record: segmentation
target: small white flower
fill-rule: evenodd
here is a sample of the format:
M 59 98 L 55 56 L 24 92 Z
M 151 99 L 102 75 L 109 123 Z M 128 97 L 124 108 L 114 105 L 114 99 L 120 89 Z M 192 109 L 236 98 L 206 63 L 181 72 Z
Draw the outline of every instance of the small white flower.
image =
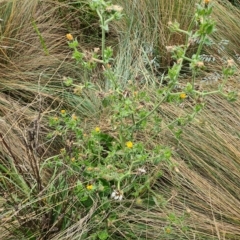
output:
M 146 172 L 147 171 L 143 168 L 138 168 L 137 170 L 138 174 L 145 174 Z
M 173 169 L 178 173 L 180 173 L 180 170 L 176 167 Z
M 118 190 L 114 190 L 111 195 L 111 198 L 115 199 L 113 200 L 117 200 L 121 201 L 123 198 L 123 192 Z
M 121 201 L 123 197 L 123 195 L 119 195 L 119 196 L 118 200 Z
M 122 12 L 123 8 L 121 6 L 117 5 L 110 5 L 112 6 L 108 6 L 106 9 L 106 11 L 111 12 L 111 11 L 118 12 Z
M 167 53 L 168 52 L 173 52 L 176 48 L 176 46 L 166 46 Z

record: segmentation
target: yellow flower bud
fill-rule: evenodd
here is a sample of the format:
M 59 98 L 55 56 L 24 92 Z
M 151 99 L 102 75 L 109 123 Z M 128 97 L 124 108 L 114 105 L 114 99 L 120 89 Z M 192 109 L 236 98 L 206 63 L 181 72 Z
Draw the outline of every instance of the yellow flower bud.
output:
M 67 35 L 66 33 L 66 38 L 70 41 L 74 40 L 73 39 L 73 38 L 72 34 L 68 33 Z

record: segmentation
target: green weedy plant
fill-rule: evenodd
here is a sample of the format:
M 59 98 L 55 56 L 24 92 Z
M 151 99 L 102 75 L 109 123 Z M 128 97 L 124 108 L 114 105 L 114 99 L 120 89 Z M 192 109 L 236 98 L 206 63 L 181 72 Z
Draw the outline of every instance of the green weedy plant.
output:
M 103 0 L 92 0 L 90 3 L 90 8 L 97 13 L 98 16 L 100 21 L 100 26 L 102 30 L 102 59 L 103 63 L 107 63 L 111 60 L 112 54 L 112 49 L 109 47 L 105 49 L 105 38 L 106 34 L 109 30 L 109 23 L 114 20 L 120 20 L 122 16 L 121 11 L 122 13 L 123 8 L 117 5 L 112 5 L 111 1 L 107 2 Z
M 107 212 L 111 210 L 113 203 L 109 202 L 110 199 L 120 201 L 126 198 L 133 199 L 150 189 L 151 181 L 153 179 L 148 177 L 145 165 L 153 164 L 157 166 L 162 163 L 169 161 L 171 154 L 169 149 L 160 146 L 151 151 L 147 151 L 142 143 L 134 143 L 131 141 L 121 142 L 124 140 L 115 138 L 104 132 L 98 127 L 89 132 L 81 128 L 81 120 L 74 114 L 70 115 L 63 109 L 59 115 L 50 119 L 50 124 L 55 130 L 48 137 L 55 137 L 60 136 L 65 143 L 65 147 L 61 149 L 60 154 L 56 156 L 50 161 L 46 161 L 41 170 L 47 169 L 53 171 L 49 186 L 45 187 L 50 191 L 47 195 L 46 200 L 49 206 L 54 206 L 54 219 L 57 219 L 65 209 L 64 205 L 60 206 L 58 200 L 64 202 L 67 196 L 73 199 L 75 203 L 73 208 L 66 213 L 63 220 L 71 219 L 77 221 L 76 217 L 70 217 L 76 210 L 79 212 L 86 212 L 94 206 L 97 201 L 99 206 L 98 212 L 104 211 Z M 158 168 L 152 171 L 154 177 L 161 176 L 161 172 Z M 98 234 L 103 235 L 102 230 Z M 66 226 L 70 225 L 69 221 Z
M 117 133 L 112 136 L 101 131 L 100 126 L 89 132 L 85 131 L 78 116 L 69 114 L 63 109 L 59 116 L 51 118 L 50 125 L 56 129 L 50 136 L 60 136 L 65 144 L 60 154 L 54 157 L 55 161 L 43 166 L 52 169 L 54 173 L 51 182 L 61 182 L 61 188 L 57 188 L 60 193 L 67 191 L 64 196 L 74 196 L 75 204 L 71 214 L 75 215 L 76 211 L 88 212 L 98 201 L 100 206 L 97 211 L 112 211 L 112 203 L 110 199 L 120 201 L 126 199 L 138 199 L 144 198 L 146 192 L 151 193 L 155 200 L 155 192 L 150 189 L 155 180 L 162 175 L 161 166 L 168 165 L 171 170 L 175 167 L 170 161 L 171 151 L 168 147 L 160 146 L 149 148 L 150 140 L 144 143 L 136 140 L 137 134 L 147 129 L 151 129 L 152 133 L 157 135 L 164 129 L 170 129 L 179 141 L 184 126 L 191 122 L 204 106 L 204 97 L 213 94 L 220 94 L 233 102 L 236 98 L 236 92 L 224 93 L 224 87 L 229 77 L 235 73 L 235 66 L 233 60 L 228 60 L 223 68 L 223 80 L 218 89 L 213 91 L 200 91 L 194 88 L 197 74 L 205 68 L 204 63 L 201 59 L 202 48 L 211 44 L 209 36 L 215 29 L 215 23 L 211 18 L 213 6 L 208 0 L 196 5 L 196 12 L 192 23 L 187 31 L 182 30 L 177 22 L 169 22 L 170 31 L 186 34 L 186 44 L 179 46 L 166 46 L 175 61 L 174 65 L 170 67 L 164 79 L 168 81 L 166 85 L 161 84 L 160 89 L 155 91 L 158 101 L 153 107 L 151 96 L 144 90 L 136 89 L 133 82 L 129 82 L 127 89 L 122 89 L 110 64 L 113 53 L 110 47 L 105 48 L 105 34 L 109 29 L 109 23 L 122 17 L 122 8 L 102 0 L 93 0 L 90 4 L 91 9 L 98 14 L 102 31 L 102 37 L 101 56 L 97 47 L 92 53 L 83 53 L 78 50 L 78 42 L 71 34 L 67 35 L 69 47 L 73 50 L 73 58 L 88 71 L 92 71 L 100 63 L 103 67 L 103 79 L 112 83 L 107 87 L 111 90 L 103 94 L 103 105 L 112 111 L 111 123 L 113 131 Z M 162 123 L 163 119 L 159 118 L 157 110 L 165 103 L 178 104 L 184 102 L 187 97 L 195 99 L 202 98 L 202 102 L 194 105 L 191 112 L 177 118 L 161 127 L 155 127 Z M 181 92 L 175 90 L 179 83 L 179 78 L 183 65 L 183 61 L 187 61 L 192 72 L 192 82 L 187 82 Z M 93 238 L 108 239 L 108 229 L 100 229 L 91 235 Z M 185 55 L 190 45 L 198 43 L 197 52 L 190 58 Z M 64 84 L 68 87 L 81 87 L 81 91 L 86 88 L 74 85 L 73 79 L 67 78 Z M 62 178 L 58 167 L 63 167 L 67 169 Z M 54 184 L 49 189 L 49 195 L 56 191 Z M 53 201 L 55 205 L 59 199 L 50 197 L 48 201 Z M 58 216 L 64 209 L 55 209 Z M 165 229 L 167 234 L 171 227 Z M 68 222 L 65 227 L 70 226 Z
M 103 0 L 94 0 L 89 3 L 91 9 L 96 12 L 99 18 L 100 23 L 100 27 L 102 31 L 102 37 L 101 54 L 99 57 L 99 48 L 95 48 L 91 51 L 83 53 L 78 51 L 79 44 L 76 38 L 75 40 L 71 34 L 67 34 L 69 47 L 73 49 L 72 58 L 76 60 L 76 63 L 84 67 L 84 69 L 88 71 L 92 70 L 96 67 L 96 63 L 100 63 L 104 65 L 107 70 L 105 75 L 111 76 L 110 81 L 113 76 L 109 69 L 110 64 L 109 63 L 113 60 L 112 55 L 113 55 L 113 51 L 111 47 L 106 47 L 105 44 L 106 34 L 109 30 L 109 23 L 115 20 L 119 20 L 122 16 L 121 11 L 122 13 L 122 9 L 119 5 L 114 5 L 110 2 L 107 2 Z M 86 72 L 85 75 L 86 77 Z
M 106 88 L 111 88 L 110 85 L 117 87 L 116 79 L 112 71 L 110 63 L 113 59 L 113 51 L 111 47 L 106 47 L 106 34 L 109 30 L 109 23 L 115 20 L 120 20 L 123 15 L 121 14 L 122 10 L 122 7 L 112 4 L 111 1 L 107 2 L 103 0 L 92 0 L 89 5 L 92 10 L 96 12 L 99 18 L 100 23 L 100 27 L 102 31 L 102 36 L 101 43 L 102 41 L 101 50 L 101 55 L 98 54 L 100 49 L 97 47 L 92 50 L 94 51 L 82 53 L 78 51 L 79 44 L 76 38 L 75 40 L 71 34 L 67 34 L 67 36 L 69 47 L 73 49 L 72 58 L 76 60 L 76 63 L 81 65 L 88 71 L 92 70 L 97 67 L 97 63 L 103 64 L 105 78 L 107 79 L 106 84 Z M 85 75 L 86 77 L 86 72 Z
M 49 138 L 58 138 L 64 146 L 58 154 L 42 162 L 39 171 L 39 179 L 30 174 L 19 178 L 19 173 L 12 161 L 8 160 L 9 167 L 1 166 L 3 174 L 1 184 L 6 192 L 11 188 L 16 188 L 15 194 L 9 194 L 6 201 L 7 211 L 1 210 L 1 220 L 6 222 L 12 219 L 17 220 L 4 226 L 20 239 L 66 239 L 63 234 L 69 238 L 77 231 L 84 231 L 83 225 L 89 222 L 95 227 L 85 233 L 81 232 L 81 239 L 116 239 L 112 232 L 111 223 L 118 222 L 120 217 L 117 208 L 122 204 L 129 206 L 133 201 L 140 205 L 153 203 L 159 207 L 165 208 L 169 202 L 155 192 L 152 187 L 157 179 L 163 175 L 162 169 L 167 167 L 171 170 L 175 167 L 171 161 L 171 150 L 164 146 L 152 146 L 151 141 L 155 136 L 161 134 L 164 129 L 170 129 L 178 141 L 185 127 L 204 106 L 204 97 L 211 94 L 221 94 L 232 102 L 236 97 L 236 92 L 224 93 L 224 87 L 229 77 L 234 74 L 235 68 L 233 60 L 227 60 L 223 72 L 223 79 L 217 90 L 209 92 L 197 90 L 195 84 L 197 75 L 204 68 L 204 64 L 200 57 L 203 46 L 211 44 L 208 37 L 214 30 L 215 25 L 210 16 L 213 6 L 207 1 L 197 5 L 196 14 L 193 22 L 188 31 L 181 30 L 178 23 L 169 23 L 170 29 L 186 35 L 186 46 L 166 46 L 175 60 L 175 64 L 170 68 L 165 79 L 168 83 L 160 85 L 152 97 L 146 89 L 139 89 L 132 80 L 128 82 L 128 86 L 124 89 L 118 81 L 114 68 L 109 65 L 114 59 L 112 49 L 105 47 L 105 34 L 108 29 L 109 22 L 120 17 L 119 8 L 113 7 L 110 2 L 100 1 L 91 1 L 92 10 L 97 12 L 103 33 L 101 55 L 98 48 L 90 52 L 79 52 L 77 40 L 68 34 L 69 46 L 73 51 L 73 57 L 84 70 L 86 76 L 91 75 L 93 70 L 99 66 L 103 66 L 102 80 L 112 84 L 106 84 L 109 92 L 101 92 L 103 106 L 112 113 L 110 120 L 112 133 L 103 130 L 101 125 L 89 130 L 85 126 L 84 121 L 77 115 L 64 110 L 49 118 L 49 124 L 54 131 L 49 134 Z M 159 115 L 162 104 L 180 104 L 185 102 L 187 98 L 197 99 L 202 97 L 202 103 L 194 105 L 187 115 L 181 116 L 167 123 Z M 179 229 L 186 234 L 188 230 L 184 223 L 187 213 L 180 217 L 171 212 L 167 217 L 163 238 L 168 239 L 176 239 L 175 227 Z M 188 61 L 191 69 L 193 78 L 191 82 L 186 83 L 182 91 L 178 92 L 175 88 L 178 84 L 183 61 Z M 80 94 L 86 90 L 94 91 L 98 88 L 92 82 L 86 82 L 82 85 L 74 84 L 74 79 L 66 78 L 65 83 L 66 87 L 74 88 L 74 94 Z M 196 42 L 198 46 L 196 53 L 191 57 L 186 57 L 186 52 L 189 46 Z M 142 132 L 149 132 L 152 138 L 145 141 L 140 138 Z M 138 236 L 131 235 L 131 239 L 139 239 Z M 62 234 L 62 238 L 57 237 L 58 232 Z

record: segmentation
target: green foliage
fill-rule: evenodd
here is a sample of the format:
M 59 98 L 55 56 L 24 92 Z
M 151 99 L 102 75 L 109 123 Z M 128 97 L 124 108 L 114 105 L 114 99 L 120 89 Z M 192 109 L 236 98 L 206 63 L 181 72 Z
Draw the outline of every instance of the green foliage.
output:
M 222 71 L 225 79 L 217 90 L 209 92 L 195 90 L 195 76 L 205 67 L 200 57 L 204 45 L 209 45 L 209 36 L 215 29 L 215 23 L 211 18 L 213 4 L 197 5 L 194 21 L 197 28 L 186 31 L 180 29 L 180 24 L 176 22 L 169 22 L 169 29 L 173 32 L 178 32 L 186 35 L 186 44 L 179 46 L 166 46 L 167 50 L 171 53 L 176 62 L 170 67 L 166 76 L 167 86 L 158 92 L 158 103 L 150 108 L 142 106 L 138 103 L 143 101 L 145 106 L 151 103 L 151 98 L 144 90 L 136 91 L 134 84 L 129 84 L 128 88 L 124 90 L 118 82 L 114 69 L 108 64 L 112 60 L 113 52 L 111 47 L 105 48 L 105 33 L 109 30 L 108 26 L 109 22 L 115 19 L 120 19 L 121 15 L 117 9 L 123 9 L 108 2 L 95 0 L 90 3 L 91 9 L 97 12 L 102 30 L 102 56 L 96 55 L 96 51 L 90 54 L 91 58 L 87 59 L 86 54 L 79 52 L 77 40 L 70 39 L 69 46 L 73 51 L 73 58 L 90 72 L 99 64 L 103 64 L 103 79 L 107 82 L 111 82 L 110 88 L 111 93 L 102 99 L 104 107 L 111 110 L 112 114 L 110 121 L 115 133 L 114 137 L 101 131 L 101 126 L 92 130 L 84 136 L 79 118 L 75 115 L 69 116 L 64 110 L 60 116 L 50 119 L 50 125 L 56 129 L 51 137 L 55 134 L 59 135 L 67 144 L 60 155 L 56 157 L 55 161 L 64 163 L 73 172 L 81 172 L 81 176 L 78 180 L 74 193 L 86 209 L 94 205 L 94 199 L 99 199 L 105 207 L 104 211 L 110 211 L 110 205 L 104 205 L 111 198 L 118 201 L 125 199 L 142 198 L 151 193 L 156 200 L 155 195 L 151 188 L 152 181 L 157 177 L 161 177 L 163 173 L 155 172 L 154 167 L 168 164 L 169 169 L 173 169 L 175 165 L 170 162 L 171 151 L 168 147 L 160 146 L 150 149 L 146 147 L 145 143 L 136 141 L 135 136 L 138 132 L 143 131 L 150 127 L 149 123 L 159 121 L 157 110 L 161 105 L 167 102 L 172 104 L 181 103 L 188 97 L 195 99 L 212 94 L 221 94 L 230 100 L 234 99 L 234 95 L 224 94 L 224 86 L 228 78 L 234 74 L 234 63 L 230 62 Z M 167 125 L 175 137 L 179 141 L 186 125 L 191 122 L 204 106 L 204 102 L 193 105 L 192 112 L 175 119 Z M 183 65 L 183 60 L 188 61 L 192 74 L 192 82 L 185 83 L 184 91 L 176 92 L 175 88 L 179 83 L 179 78 Z M 171 213 L 169 217 L 169 224 L 165 229 L 165 234 L 170 234 L 174 226 L 181 226 L 183 232 L 187 232 L 188 228 L 182 224 L 182 220 Z M 187 51 L 191 44 L 198 41 L 196 52 L 191 58 L 186 56 Z M 107 229 L 96 233 L 93 238 L 105 239 L 109 237 Z M 159 134 L 163 129 L 154 128 L 155 134 Z M 68 80 L 65 84 L 69 87 L 73 82 Z
M 43 38 L 43 37 L 40 32 L 37 26 L 37 25 L 33 20 L 32 24 L 34 29 L 39 37 L 39 39 L 41 43 L 43 49 L 46 55 L 49 55 L 49 51 Z

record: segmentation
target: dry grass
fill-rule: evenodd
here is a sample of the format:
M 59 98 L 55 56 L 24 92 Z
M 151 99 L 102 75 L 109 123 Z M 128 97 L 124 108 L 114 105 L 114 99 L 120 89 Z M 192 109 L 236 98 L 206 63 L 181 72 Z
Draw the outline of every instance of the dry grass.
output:
M 186 236 L 182 239 L 240 239 L 240 233 L 239 235 L 240 222 L 239 216 L 240 212 L 240 190 L 239 186 L 240 178 L 240 135 L 239 137 L 240 127 L 239 100 L 233 104 L 218 96 L 213 96 L 208 99 L 206 108 L 201 112 L 194 122 L 185 127 L 182 139 L 178 143 L 168 130 L 165 134 L 165 138 L 162 133 L 153 140 L 152 136 L 146 135 L 141 140 L 146 142 L 151 140 L 151 145 L 157 144 L 164 144 L 170 146 L 174 149 L 174 154 L 172 160 L 176 167 L 174 172 L 163 168 L 164 176 L 157 180 L 152 187 L 157 197 L 158 206 L 154 206 L 150 202 L 141 205 L 134 203 L 129 207 L 122 206 L 121 213 L 118 220 L 113 225 L 114 232 L 123 236 L 127 239 L 132 234 L 145 239 L 164 239 L 165 228 L 171 224 L 174 226 L 171 233 L 171 239 L 176 239 L 180 236 Z M 166 122 L 184 113 L 186 110 L 176 107 L 167 105 L 163 106 L 161 111 Z M 169 217 L 174 212 L 178 221 L 171 223 Z M 181 227 L 189 226 L 185 233 Z

